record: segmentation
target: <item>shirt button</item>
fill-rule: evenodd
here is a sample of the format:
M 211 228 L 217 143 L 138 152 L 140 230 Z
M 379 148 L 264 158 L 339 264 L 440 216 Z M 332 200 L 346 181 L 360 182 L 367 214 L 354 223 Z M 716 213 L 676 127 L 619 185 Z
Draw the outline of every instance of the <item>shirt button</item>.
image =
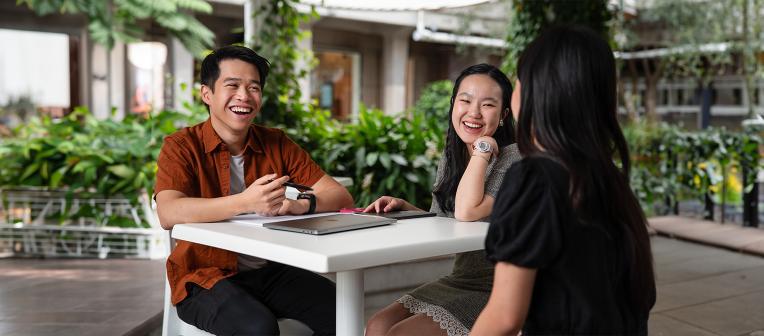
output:
M 229 168 L 227 164 L 225 165 L 223 165 L 224 170 L 225 169 L 228 169 Z

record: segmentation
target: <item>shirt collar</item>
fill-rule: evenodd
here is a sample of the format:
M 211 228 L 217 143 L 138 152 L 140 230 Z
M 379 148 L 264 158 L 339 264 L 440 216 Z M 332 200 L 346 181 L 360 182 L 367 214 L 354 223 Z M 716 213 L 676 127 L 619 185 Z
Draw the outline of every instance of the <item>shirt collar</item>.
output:
M 224 143 L 212 126 L 211 117 L 206 120 L 202 126 L 202 139 L 204 146 L 205 153 L 210 153 Z M 256 153 L 263 153 L 264 146 L 256 129 L 256 127 L 250 127 L 249 130 L 247 140 L 245 143 L 245 151 L 249 149 Z
M 256 153 L 264 153 L 264 145 L 262 141 L 261 136 L 258 131 L 258 127 L 252 124 L 249 129 L 249 135 L 247 141 L 245 145 L 245 151 L 248 149 Z

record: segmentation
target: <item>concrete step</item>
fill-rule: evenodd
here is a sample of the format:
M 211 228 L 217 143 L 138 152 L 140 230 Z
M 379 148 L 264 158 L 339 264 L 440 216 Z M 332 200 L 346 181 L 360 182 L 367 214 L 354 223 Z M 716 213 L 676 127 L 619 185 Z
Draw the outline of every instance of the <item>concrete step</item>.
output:
M 726 248 L 731 250 L 764 256 L 764 230 L 759 228 L 742 227 L 735 224 L 722 224 L 705 220 L 699 219 L 675 216 L 649 217 L 649 222 L 651 227 L 660 234 L 705 244 Z

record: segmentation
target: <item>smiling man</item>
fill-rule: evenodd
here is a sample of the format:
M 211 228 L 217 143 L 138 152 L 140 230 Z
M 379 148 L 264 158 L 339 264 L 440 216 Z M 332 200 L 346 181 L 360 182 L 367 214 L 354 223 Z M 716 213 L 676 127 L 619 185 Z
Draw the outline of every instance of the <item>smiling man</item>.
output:
M 223 220 L 242 213 L 256 213 L 264 216 L 309 214 L 314 212 L 335 211 L 343 207 L 352 207 L 353 201 L 348 191 L 323 172 L 307 153 L 285 135 L 281 130 L 259 126 L 252 123 L 262 105 L 262 92 L 269 69 L 269 62 L 247 47 L 227 46 L 214 51 L 203 60 L 201 71 L 201 96 L 211 115 L 204 123 L 183 129 L 167 137 L 159 155 L 155 196 L 160 223 L 168 231 L 177 223 L 205 223 Z M 332 335 L 335 330 L 335 288 L 332 282 L 311 272 L 245 255 L 180 240 L 167 261 L 167 273 L 173 300 L 181 320 L 217 335 L 278 335 L 277 318 L 290 318 L 304 322 L 318 335 Z M 283 183 L 289 180 L 312 187 L 313 193 L 303 194 L 296 200 L 286 199 Z

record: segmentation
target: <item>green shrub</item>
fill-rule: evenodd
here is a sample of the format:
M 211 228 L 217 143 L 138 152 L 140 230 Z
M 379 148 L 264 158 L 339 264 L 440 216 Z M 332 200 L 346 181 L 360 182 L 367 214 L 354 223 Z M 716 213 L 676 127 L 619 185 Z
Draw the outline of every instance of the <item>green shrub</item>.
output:
M 631 185 L 646 211 L 650 214 L 656 204 L 665 203 L 674 204 L 680 200 L 697 199 L 702 202 L 706 194 L 710 194 L 716 202 L 738 204 L 741 200 L 741 193 L 751 189 L 758 170 L 762 168 L 758 153 L 761 139 L 758 135 L 739 132 L 729 132 L 722 128 L 713 128 L 696 132 L 683 131 L 680 127 L 665 124 L 653 125 L 639 123 L 626 126 L 624 132 L 630 147 L 632 163 Z M 742 185 L 739 174 L 744 166 L 754 168 L 748 170 L 747 185 Z
M 121 120 L 97 120 L 85 107 L 78 107 L 70 114 L 56 121 L 48 116 L 31 118 L 29 122 L 17 128 L 15 137 L 0 140 L 0 186 L 27 186 L 67 190 L 73 193 L 97 195 L 101 197 L 117 196 L 126 198 L 137 205 L 140 194 L 145 191 L 151 196 L 157 167 L 156 161 L 164 137 L 181 127 L 205 119 L 208 115 L 199 111 L 190 115 L 169 111 L 164 111 L 146 118 L 136 115 L 129 115 Z M 67 214 L 72 218 L 93 215 L 84 213 Z M 110 222 L 119 222 L 118 218 Z M 80 211 L 86 211 L 84 206 Z
M 422 114 L 427 118 L 434 118 L 439 121 L 438 124 L 440 129 L 444 131 L 443 136 L 445 136 L 445 132 L 450 121 L 449 118 L 450 100 L 453 88 L 453 83 L 448 80 L 444 80 L 431 83 L 424 88 L 420 97 L 413 109 L 413 114 Z
M 328 111 L 314 109 L 301 116 L 297 127 L 286 129 L 290 136 L 311 154 L 312 158 L 330 175 L 351 177 L 354 183 L 350 190 L 358 206 L 367 205 L 383 194 L 403 198 L 422 208 L 429 208 L 432 187 L 444 141 L 444 131 L 440 129 L 441 120 L 437 117 L 428 117 L 423 114 L 415 114 L 410 118 L 386 115 L 382 111 L 375 109 L 368 109 L 362 106 L 359 113 L 358 123 L 342 123 L 332 119 Z

